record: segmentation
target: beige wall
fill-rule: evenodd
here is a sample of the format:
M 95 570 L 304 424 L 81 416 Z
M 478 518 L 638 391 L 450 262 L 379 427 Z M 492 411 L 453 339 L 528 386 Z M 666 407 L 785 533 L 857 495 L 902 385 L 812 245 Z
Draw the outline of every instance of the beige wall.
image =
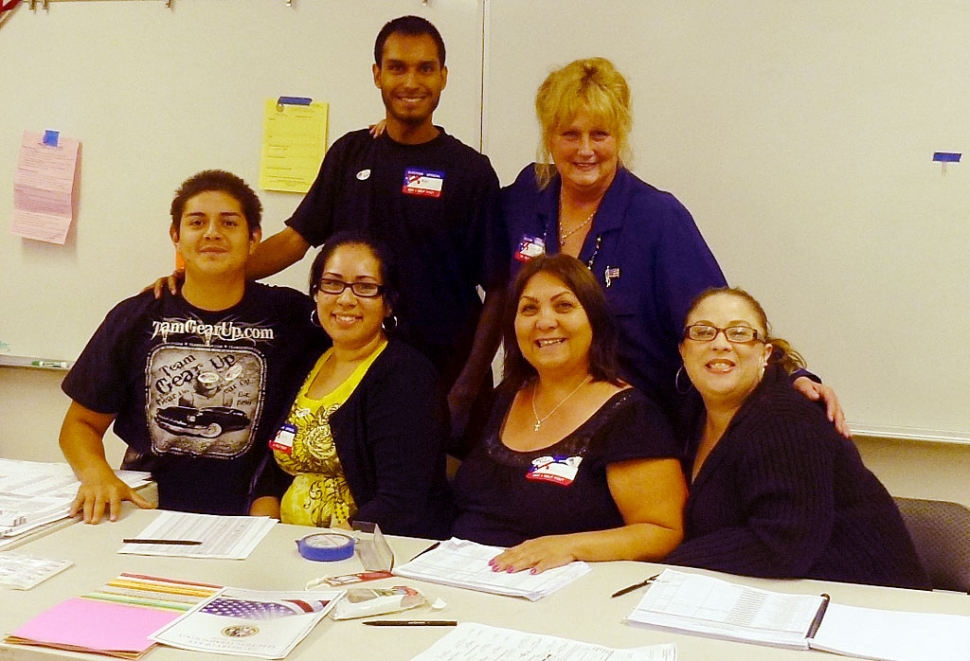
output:
M 0 368 L 0 457 L 59 462 L 62 458 L 57 445 L 58 431 L 69 400 L 58 388 L 64 372 L 22 368 Z M 949 500 L 959 502 L 970 507 L 970 487 L 966 478 L 970 473 L 970 445 L 864 438 L 855 439 L 865 461 L 894 495 Z M 123 444 L 110 433 L 105 446 L 112 465 L 119 465 L 123 452 Z
M 58 446 L 58 433 L 70 400 L 61 391 L 59 386 L 66 372 L 40 369 L 0 367 L 0 457 L 38 461 L 62 461 L 63 457 Z M 119 466 L 124 453 L 124 444 L 109 431 L 105 443 L 108 460 L 114 466 Z

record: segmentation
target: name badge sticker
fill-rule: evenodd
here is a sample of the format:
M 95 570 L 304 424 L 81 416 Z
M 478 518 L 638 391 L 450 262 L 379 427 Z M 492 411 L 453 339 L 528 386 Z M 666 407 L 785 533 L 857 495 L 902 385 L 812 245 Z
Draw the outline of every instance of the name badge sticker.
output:
M 443 172 L 427 171 L 414 168 L 406 168 L 402 190 L 403 194 L 437 198 L 442 195 L 443 182 L 445 176 Z
M 522 262 L 526 262 L 546 253 L 544 238 L 527 235 L 523 235 L 519 242 L 516 252 L 514 254 L 515 259 Z
M 270 442 L 269 445 L 272 450 L 281 452 L 288 455 L 292 453 L 293 444 L 296 431 L 296 427 L 289 423 L 284 423 Z
M 563 457 L 544 456 L 534 459 L 526 475 L 527 480 L 549 482 L 563 486 L 570 486 L 574 481 L 583 458 L 579 456 Z

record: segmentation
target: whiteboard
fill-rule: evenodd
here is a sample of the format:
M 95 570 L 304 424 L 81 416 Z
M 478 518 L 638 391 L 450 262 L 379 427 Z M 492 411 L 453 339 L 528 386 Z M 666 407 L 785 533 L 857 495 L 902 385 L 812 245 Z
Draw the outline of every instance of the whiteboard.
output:
M 264 205 L 264 237 L 277 232 L 303 195 L 260 191 L 257 187 L 264 100 L 281 96 L 309 97 L 329 102 L 329 141 L 384 117 L 384 109 L 371 72 L 374 39 L 385 21 L 408 13 L 424 16 L 436 25 L 446 41 L 449 79 L 434 120 L 467 144 L 480 146 L 483 0 L 423 3 L 419 0 L 302 0 L 289 7 L 281 0 L 176 0 L 168 10 L 163 2 L 58 2 L 32 13 L 25 1 L 0 27 L 0 181 L 0 328 L 0 340 L 12 355 L 74 360 L 110 308 L 173 268 L 173 251 L 168 235 L 170 202 L 179 183 L 199 170 L 221 167 L 242 176 L 259 192 Z M 13 178 L 23 131 L 48 129 L 81 140 L 79 203 L 74 224 L 64 247 L 23 239 L 7 233 L 13 206 Z M 271 280 L 304 290 L 311 256 Z
M 731 0 L 563 0 L 555 3 L 493 0 L 488 3 L 484 146 L 505 184 L 534 157 L 539 135 L 532 104 L 537 86 L 551 70 L 579 57 L 607 56 L 627 77 L 634 93 L 633 171 L 645 180 L 676 195 L 689 208 L 731 283 L 746 288 L 763 303 L 778 335 L 791 340 L 825 381 L 837 389 L 855 433 L 970 442 L 970 221 L 970 161 L 943 167 L 931 160 L 935 151 L 970 152 L 970 4 L 959 0 Z
M 110 306 L 171 267 L 167 210 L 173 191 L 185 177 L 203 168 L 220 167 L 257 181 L 262 100 L 284 94 L 330 101 L 330 141 L 384 115 L 370 76 L 372 41 L 383 22 L 407 12 L 426 16 L 440 28 L 448 46 L 449 81 L 435 120 L 467 144 L 483 146 L 505 184 L 534 157 L 538 133 L 532 107 L 534 91 L 549 70 L 579 57 L 601 55 L 614 60 L 632 84 L 635 107 L 633 171 L 676 196 L 690 209 L 731 283 L 746 287 L 764 303 L 778 335 L 790 339 L 842 398 L 855 432 L 970 442 L 970 349 L 961 336 L 970 325 L 970 306 L 962 299 L 970 281 L 969 162 L 949 165 L 945 175 L 932 153 L 968 151 L 970 111 L 970 5 L 960 0 L 733 0 L 298 0 L 289 9 L 282 0 L 176 0 L 171 11 L 161 2 L 61 2 L 33 14 L 24 4 L 0 28 L 0 179 L 0 220 L 11 218 L 13 170 L 23 130 L 53 129 L 82 141 L 80 204 L 75 228 L 63 248 L 0 234 L 0 340 L 16 354 L 73 360 Z M 299 202 L 299 195 L 260 192 L 266 208 L 263 232 L 273 234 Z M 307 261 L 272 279 L 302 288 Z

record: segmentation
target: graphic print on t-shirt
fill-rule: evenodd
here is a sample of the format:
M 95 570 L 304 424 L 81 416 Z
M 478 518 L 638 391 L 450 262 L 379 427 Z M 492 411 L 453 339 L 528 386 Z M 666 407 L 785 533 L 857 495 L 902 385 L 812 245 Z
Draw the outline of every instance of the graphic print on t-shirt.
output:
M 146 369 L 146 409 L 154 452 L 229 459 L 240 455 L 250 448 L 252 432 L 259 419 L 262 407 L 266 370 L 265 360 L 260 353 L 248 347 L 177 344 L 162 344 L 149 352 Z

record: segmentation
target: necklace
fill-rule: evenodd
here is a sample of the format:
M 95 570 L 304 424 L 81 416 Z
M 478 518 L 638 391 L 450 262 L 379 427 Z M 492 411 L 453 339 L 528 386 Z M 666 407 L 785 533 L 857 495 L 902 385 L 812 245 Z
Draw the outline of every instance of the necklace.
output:
M 560 222 L 559 238 L 560 248 L 563 246 L 568 238 L 589 224 L 594 217 L 598 209 L 594 209 L 594 211 L 582 222 L 564 233 Z M 562 200 L 560 196 L 559 205 L 559 216 L 561 222 L 562 214 Z
M 541 424 L 550 417 L 569 399 L 593 378 L 588 375 L 573 391 L 568 394 L 547 414 L 540 418 L 536 408 L 536 399 L 538 384 L 538 378 L 533 386 L 532 400 L 532 409 L 536 422 L 533 429 L 534 433 L 540 431 Z

